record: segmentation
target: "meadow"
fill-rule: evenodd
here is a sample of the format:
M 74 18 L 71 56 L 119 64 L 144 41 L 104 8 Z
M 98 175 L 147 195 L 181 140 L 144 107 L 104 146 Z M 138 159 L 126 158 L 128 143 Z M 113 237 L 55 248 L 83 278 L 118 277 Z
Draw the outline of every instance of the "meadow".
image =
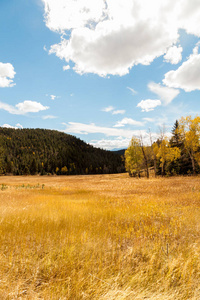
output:
M 21 299 L 57 299 L 61 300 L 98 299 L 117 300 L 121 299 L 154 300 L 200 300 L 200 177 L 180 177 L 140 179 L 131 178 L 125 173 L 115 175 L 73 176 L 4 176 L 0 177 L 0 300 Z

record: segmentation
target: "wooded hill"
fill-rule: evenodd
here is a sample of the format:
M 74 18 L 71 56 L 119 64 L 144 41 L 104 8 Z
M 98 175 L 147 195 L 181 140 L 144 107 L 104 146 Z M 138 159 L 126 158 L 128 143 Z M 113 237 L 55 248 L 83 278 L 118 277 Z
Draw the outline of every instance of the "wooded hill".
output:
M 0 173 L 3 174 L 24 175 L 31 174 L 39 174 L 43 175 L 48 174 L 68 175 L 83 174 L 119 173 L 124 171 L 124 163 L 122 158 L 119 154 L 97 148 L 92 146 L 73 136 L 53 130 L 39 129 L 19 129 L 1 128 L 0 126 Z

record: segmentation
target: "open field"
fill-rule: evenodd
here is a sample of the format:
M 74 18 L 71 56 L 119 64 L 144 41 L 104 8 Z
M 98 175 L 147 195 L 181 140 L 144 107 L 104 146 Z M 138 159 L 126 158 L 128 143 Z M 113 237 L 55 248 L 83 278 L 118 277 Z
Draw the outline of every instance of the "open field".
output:
M 140 179 L 129 178 L 127 174 L 112 175 L 43 177 L 36 176 L 18 177 L 0 177 L 0 300 L 9 299 L 68 299 L 72 300 L 81 299 L 98 299 L 117 300 L 121 299 L 154 300 L 196 300 L 200 298 L 200 177 L 183 177 Z

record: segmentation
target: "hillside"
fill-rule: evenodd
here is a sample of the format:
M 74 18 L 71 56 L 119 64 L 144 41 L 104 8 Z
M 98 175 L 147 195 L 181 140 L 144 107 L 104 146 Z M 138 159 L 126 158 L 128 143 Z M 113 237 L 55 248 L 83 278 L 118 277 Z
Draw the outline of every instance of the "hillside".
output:
M 117 150 L 113 149 L 112 152 L 116 154 L 123 155 L 125 154 L 126 149 L 119 149 L 121 150 L 115 149 Z
M 1 174 L 6 174 L 10 173 L 15 175 L 38 174 L 44 175 L 45 174 L 62 174 L 64 175 L 87 174 L 116 173 L 124 171 L 124 164 L 120 155 L 112 152 L 96 148 L 73 136 L 53 130 L 39 129 L 19 129 L 1 128 L 0 126 L 0 168 Z

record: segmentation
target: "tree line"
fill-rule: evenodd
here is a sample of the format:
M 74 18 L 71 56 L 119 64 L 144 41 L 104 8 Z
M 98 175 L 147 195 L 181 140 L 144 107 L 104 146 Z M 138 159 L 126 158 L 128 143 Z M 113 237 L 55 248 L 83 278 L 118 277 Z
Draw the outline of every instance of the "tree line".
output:
M 146 174 L 147 178 L 149 177 L 149 171 L 153 170 L 155 176 L 158 175 L 177 175 L 181 174 L 183 175 L 187 174 L 187 175 L 200 173 L 200 116 L 193 117 L 187 116 L 176 121 L 172 129 L 172 133 L 170 138 L 166 137 L 164 130 L 160 131 L 159 138 L 153 142 L 152 139 L 151 132 L 149 132 L 149 145 L 145 147 L 142 136 L 139 138 L 133 137 L 128 148 L 125 152 L 125 167 L 130 176 L 140 176 L 142 172 Z
M 31 174 L 32 175 L 38 174 L 42 175 L 49 174 L 66 175 L 89 174 L 117 173 L 125 171 L 124 163 L 121 156 L 115 153 L 94 147 L 73 136 L 55 130 L 39 129 L 21 129 L 1 128 L 0 126 L 0 174 L 27 175 Z

